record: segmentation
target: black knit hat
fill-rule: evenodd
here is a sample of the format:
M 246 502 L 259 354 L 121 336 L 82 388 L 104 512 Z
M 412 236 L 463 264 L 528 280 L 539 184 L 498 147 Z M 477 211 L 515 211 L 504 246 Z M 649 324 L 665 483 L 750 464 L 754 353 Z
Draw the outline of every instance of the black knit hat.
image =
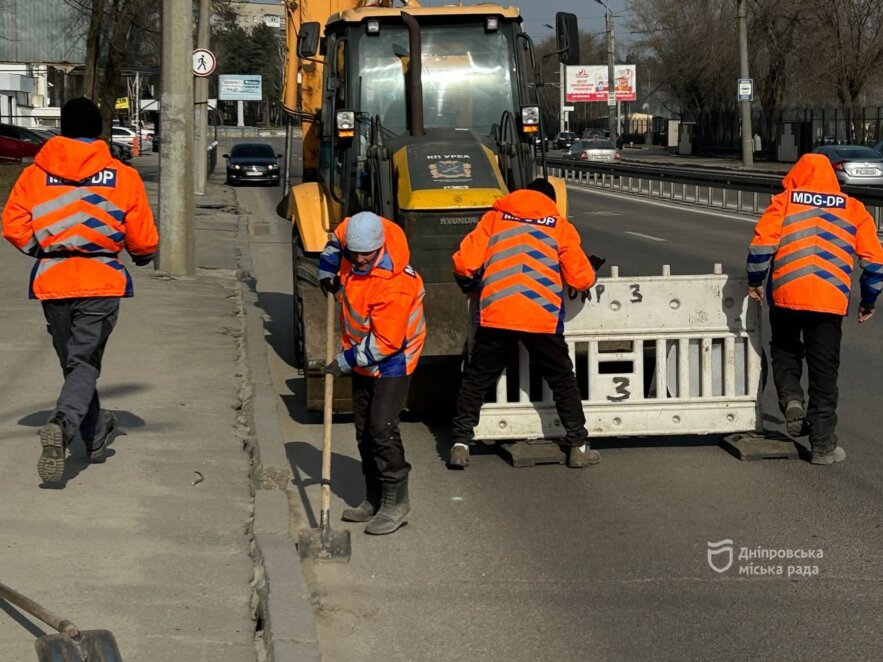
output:
M 545 195 L 553 201 L 557 201 L 554 187 L 547 179 L 541 178 L 536 178 L 525 187 L 529 190 L 536 191 Z
M 69 101 L 61 108 L 61 135 L 68 138 L 96 138 L 101 135 L 103 127 L 102 119 L 99 109 L 92 101 L 85 97 L 79 97 Z

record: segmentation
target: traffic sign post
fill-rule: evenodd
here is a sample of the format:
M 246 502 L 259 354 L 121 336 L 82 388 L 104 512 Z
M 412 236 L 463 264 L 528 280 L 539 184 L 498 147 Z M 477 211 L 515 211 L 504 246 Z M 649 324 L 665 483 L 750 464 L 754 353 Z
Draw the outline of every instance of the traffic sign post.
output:
M 215 71 L 217 63 L 215 55 L 209 50 L 205 48 L 198 48 L 193 51 L 192 60 L 192 66 L 193 74 L 198 77 L 206 77 L 211 75 Z

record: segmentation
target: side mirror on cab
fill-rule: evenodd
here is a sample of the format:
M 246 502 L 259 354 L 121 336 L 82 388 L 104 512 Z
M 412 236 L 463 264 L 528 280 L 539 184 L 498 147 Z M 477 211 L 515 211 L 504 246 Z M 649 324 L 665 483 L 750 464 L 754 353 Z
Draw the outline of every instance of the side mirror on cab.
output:
M 562 64 L 569 65 L 576 65 L 580 64 L 578 22 L 577 18 L 574 14 L 565 12 L 556 12 L 556 31 L 559 54 L 559 60 Z
M 226 154 L 226 153 L 222 155 L 222 158 L 228 159 L 229 158 L 229 154 Z
M 303 59 L 313 58 L 318 53 L 319 47 L 321 25 L 317 22 L 307 22 L 302 24 L 297 37 L 297 54 L 298 58 Z

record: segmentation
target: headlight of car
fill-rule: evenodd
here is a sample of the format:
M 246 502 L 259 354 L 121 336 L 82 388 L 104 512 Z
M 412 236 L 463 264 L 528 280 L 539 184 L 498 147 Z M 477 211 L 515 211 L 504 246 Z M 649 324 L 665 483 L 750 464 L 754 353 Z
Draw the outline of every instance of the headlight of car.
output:
M 240 170 L 241 169 L 240 165 L 236 164 L 235 164 L 231 167 L 236 170 Z
M 269 164 L 268 166 L 268 170 L 275 170 L 277 166 L 273 164 Z

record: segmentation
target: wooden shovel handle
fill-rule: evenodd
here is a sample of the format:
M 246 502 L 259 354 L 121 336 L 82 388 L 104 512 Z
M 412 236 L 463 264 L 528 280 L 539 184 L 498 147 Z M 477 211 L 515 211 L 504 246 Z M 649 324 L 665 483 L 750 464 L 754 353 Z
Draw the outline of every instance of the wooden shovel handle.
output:
M 323 518 L 327 520 L 327 514 L 330 509 L 330 482 L 333 404 L 334 382 L 333 374 L 326 374 L 324 385 L 323 436 L 321 507 Z M 326 365 L 331 363 L 336 358 L 336 346 L 334 333 L 335 301 L 334 295 L 329 292 L 326 296 Z
M 60 618 L 40 605 L 0 582 L 0 597 L 23 610 L 51 627 L 57 631 L 71 637 L 76 637 L 79 633 L 78 628 L 71 622 Z

